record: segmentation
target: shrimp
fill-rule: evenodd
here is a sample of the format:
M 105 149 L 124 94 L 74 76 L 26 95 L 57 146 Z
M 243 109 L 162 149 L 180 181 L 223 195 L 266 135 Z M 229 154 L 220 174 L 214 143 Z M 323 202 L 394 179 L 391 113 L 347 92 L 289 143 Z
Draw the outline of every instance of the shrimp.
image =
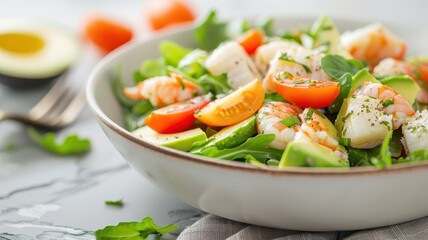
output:
M 366 61 L 372 67 L 379 63 L 382 59 L 390 57 L 399 60 L 403 59 L 407 49 L 406 43 L 380 23 L 376 23 L 353 31 L 343 33 L 341 39 L 344 48 L 354 57 L 359 60 Z
M 407 153 L 409 154 L 415 151 L 422 149 L 428 149 L 428 110 L 424 110 L 420 112 L 418 111 L 413 117 L 409 117 L 403 125 L 402 129 L 403 135 L 402 141 Z
M 395 91 L 389 87 L 378 83 L 365 83 L 361 88 L 356 91 L 355 95 L 364 95 L 376 98 L 382 101 L 384 108 L 384 112 L 389 115 L 392 115 L 392 126 L 394 130 L 399 128 L 405 121 L 407 117 L 412 116 L 416 113 L 415 112 L 410 104 L 400 95 Z
M 295 76 L 322 81 L 331 81 L 331 79 L 324 71 L 321 67 L 321 59 L 324 55 L 321 53 L 304 48 L 300 46 L 292 46 L 284 51 L 277 53 L 270 63 L 270 67 L 267 74 L 263 80 L 263 86 L 266 92 L 275 92 L 274 84 L 273 82 L 277 74 L 281 72 L 288 72 Z
M 375 77 L 379 77 L 396 76 L 407 75 L 411 77 L 412 78 L 414 78 L 414 74 L 415 68 L 414 66 L 408 63 L 398 60 L 391 58 L 385 58 L 376 65 L 373 70 L 373 74 Z
M 315 110 L 308 108 L 301 113 L 302 124 L 295 137 L 295 141 L 308 141 L 317 143 L 329 148 L 333 151 L 342 159 L 349 159 L 345 150 L 339 147 L 339 143 L 337 139 L 337 131 L 334 125 L 324 116 L 320 114 Z
M 150 78 L 138 83 L 135 87 L 124 88 L 124 94 L 131 99 L 135 100 L 139 100 L 148 99 L 153 106 L 157 106 L 166 105 L 187 100 L 202 93 L 202 89 L 200 87 L 176 74 L 172 74 L 171 76 L 162 76 Z
M 426 89 L 424 89 L 424 85 L 423 80 L 418 79 L 415 73 L 416 71 L 416 67 L 410 63 L 397 60 L 390 58 L 386 58 L 379 63 L 374 69 L 373 72 L 374 76 L 378 77 L 382 77 L 402 75 L 406 75 L 412 78 L 421 88 L 419 92 L 416 97 L 416 99 L 419 103 L 428 104 L 428 93 Z
M 279 102 L 268 102 L 263 105 L 259 110 L 256 122 L 257 124 L 257 132 L 260 134 L 274 134 L 275 138 L 272 143 L 269 144 L 270 147 L 277 149 L 283 150 L 289 142 L 293 141 L 298 130 L 300 126 L 296 125 L 289 127 L 280 122 L 283 120 L 291 116 L 297 116 L 303 111 L 298 107 L 287 103 Z
M 295 46 L 300 46 L 296 43 L 291 41 L 283 40 L 274 40 L 257 48 L 255 55 L 255 63 L 257 67 L 260 71 L 261 73 L 266 74 L 268 70 L 269 66 L 269 62 L 274 58 L 278 51 L 279 52 L 283 52 L 289 49 L 290 47 Z
M 239 43 L 232 41 L 223 44 L 216 48 L 211 55 L 207 58 L 205 63 L 207 68 L 209 72 L 215 75 L 226 73 L 228 77 L 228 84 L 235 90 L 244 85 L 251 82 L 255 79 L 261 79 L 261 76 L 252 60 L 245 51 L 243 47 Z

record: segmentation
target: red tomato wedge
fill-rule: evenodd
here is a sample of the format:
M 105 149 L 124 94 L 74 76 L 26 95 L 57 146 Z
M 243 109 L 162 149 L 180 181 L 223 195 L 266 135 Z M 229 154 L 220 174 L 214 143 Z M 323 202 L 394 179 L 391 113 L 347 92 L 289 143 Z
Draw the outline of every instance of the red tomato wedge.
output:
M 242 37 L 238 38 L 238 41 L 248 54 L 251 55 L 255 53 L 258 47 L 262 45 L 264 41 L 264 35 L 262 31 L 257 29 L 252 29 L 245 33 Z
M 100 49 L 107 53 L 124 44 L 131 40 L 133 36 L 132 30 L 128 27 L 117 22 L 107 19 L 99 17 L 93 17 L 86 23 L 85 30 L 85 34 L 89 40 L 95 44 Z
M 195 19 L 195 15 L 191 9 L 184 1 L 180 0 L 146 0 L 143 6 L 143 16 L 146 17 L 152 29 L 157 30 L 180 23 L 193 21 Z
M 211 101 L 210 95 L 206 95 L 202 96 L 199 96 L 184 102 L 177 103 L 158 109 L 154 111 L 147 117 L 145 119 L 146 124 L 151 128 L 159 133 L 175 133 L 184 131 L 189 129 L 196 119 L 194 116 L 196 110 L 201 109 Z
M 250 117 L 263 105 L 264 99 L 264 91 L 261 82 L 257 79 L 240 88 L 228 95 L 209 104 L 196 113 L 196 118 L 205 124 L 211 126 L 229 126 L 240 122 Z
M 320 81 L 307 79 L 294 76 L 288 73 L 282 73 L 273 81 L 277 93 L 289 102 L 298 106 L 302 108 L 323 108 L 329 106 L 336 99 L 340 92 L 340 88 L 339 83 L 330 81 Z

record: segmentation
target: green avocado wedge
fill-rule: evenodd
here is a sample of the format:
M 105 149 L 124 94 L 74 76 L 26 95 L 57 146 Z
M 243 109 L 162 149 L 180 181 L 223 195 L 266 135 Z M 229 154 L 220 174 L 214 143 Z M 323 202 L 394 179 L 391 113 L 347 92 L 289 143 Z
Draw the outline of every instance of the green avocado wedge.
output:
M 419 86 L 416 84 L 414 80 L 409 77 L 403 76 L 392 76 L 390 77 L 384 78 L 380 80 L 381 83 L 393 89 L 399 93 L 403 98 L 407 100 L 410 105 L 414 104 L 417 95 L 420 90 Z
M 158 133 L 152 129 L 147 126 L 145 126 L 131 132 L 142 139 L 154 144 L 172 148 L 183 151 L 189 151 L 191 148 L 194 142 L 206 140 L 207 138 L 206 133 L 199 128 L 197 128 L 178 133 L 168 134 L 164 134 Z
M 317 143 L 306 141 L 293 141 L 288 144 L 283 154 L 279 164 L 279 168 L 288 167 L 319 167 L 348 168 L 349 164 L 348 160 L 341 159 L 330 149 Z
M 211 147 L 215 147 L 219 149 L 224 149 L 236 147 L 244 142 L 249 138 L 256 134 L 256 118 L 257 117 L 253 116 L 241 122 L 231 126 L 226 127 L 222 129 L 218 132 L 211 136 L 205 144 L 203 143 L 198 147 L 191 150 L 192 153 L 196 153 L 201 151 L 204 149 Z
M 326 16 L 320 16 L 314 23 L 310 29 L 310 35 L 312 36 L 312 40 L 308 47 L 314 49 L 319 49 L 326 53 L 332 54 L 336 54 L 348 59 L 353 57 L 343 48 L 340 37 L 340 33 L 334 22 L 330 17 Z

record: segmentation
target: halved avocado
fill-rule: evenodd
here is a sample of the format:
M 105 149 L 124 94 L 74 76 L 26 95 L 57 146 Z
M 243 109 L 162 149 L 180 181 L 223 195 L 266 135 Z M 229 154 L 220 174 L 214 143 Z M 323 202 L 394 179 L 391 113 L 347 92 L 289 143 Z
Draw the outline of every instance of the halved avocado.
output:
M 293 141 L 288 144 L 280 161 L 279 167 L 329 167 L 348 168 L 349 164 L 348 160 L 342 159 L 337 155 L 330 149 L 324 146 L 317 143 L 306 141 Z
M 1 19 L 0 24 L 0 78 L 2 82 L 11 86 L 32 86 L 50 81 L 63 72 L 74 62 L 80 54 L 81 49 L 79 40 L 72 34 L 56 27 L 41 23 L 33 22 L 28 20 L 6 19 Z

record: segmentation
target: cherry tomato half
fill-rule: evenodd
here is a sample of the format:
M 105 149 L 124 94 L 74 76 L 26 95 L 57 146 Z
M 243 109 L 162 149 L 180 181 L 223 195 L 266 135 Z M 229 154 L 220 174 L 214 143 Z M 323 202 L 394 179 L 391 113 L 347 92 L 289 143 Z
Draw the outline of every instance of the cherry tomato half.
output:
M 288 73 L 281 73 L 281 75 L 276 77 L 277 78 L 273 81 L 277 93 L 289 102 L 298 106 L 302 108 L 306 108 L 310 107 L 315 108 L 323 108 L 328 106 L 336 99 L 340 92 L 340 88 L 339 83 L 330 81 L 322 81 L 312 80 L 294 76 Z
M 240 88 L 228 95 L 213 102 L 212 102 L 196 113 L 196 118 L 207 125 L 212 126 L 229 126 L 240 122 L 250 117 L 263 105 L 264 97 L 264 91 L 261 82 L 257 79 Z
M 175 133 L 184 131 L 190 128 L 190 127 L 194 122 L 196 120 L 194 116 L 196 110 L 201 109 L 211 101 L 211 95 L 205 95 L 203 96 L 196 97 L 187 101 L 177 103 L 158 109 L 154 111 L 147 117 L 145 119 L 146 124 L 151 128 L 159 133 Z

